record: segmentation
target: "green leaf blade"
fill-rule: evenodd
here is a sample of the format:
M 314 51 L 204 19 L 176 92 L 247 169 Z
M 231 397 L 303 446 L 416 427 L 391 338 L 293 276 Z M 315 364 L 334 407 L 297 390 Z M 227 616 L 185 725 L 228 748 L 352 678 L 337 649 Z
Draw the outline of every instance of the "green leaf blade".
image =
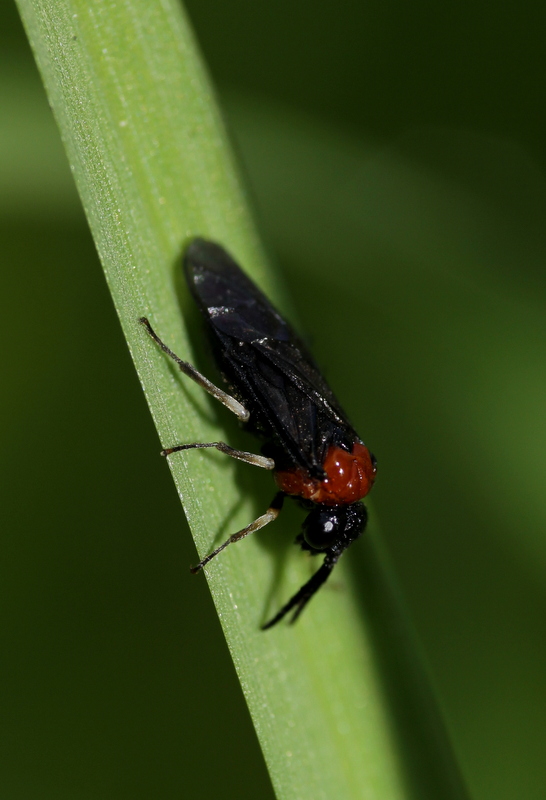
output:
M 200 234 L 222 242 L 282 307 L 288 305 L 266 264 L 233 163 L 222 123 L 184 15 L 174 3 L 133 0 L 113 5 L 89 4 L 76 0 L 52 3 L 18 0 L 127 340 L 163 445 L 184 441 L 210 441 L 236 434 L 232 421 L 194 386 L 175 372 L 138 323 L 139 316 L 148 315 L 160 335 L 180 356 L 194 361 L 189 330 L 181 321 L 177 286 L 179 257 L 188 238 Z M 299 624 L 262 633 L 258 627 L 308 576 L 315 565 L 294 549 L 288 553 L 293 528 L 289 514 L 272 531 L 230 549 L 206 569 L 207 577 L 279 798 L 371 798 L 397 800 L 413 796 L 407 780 L 375 656 L 368 621 L 362 615 L 345 564 L 341 564 L 329 586 L 318 595 Z M 203 451 L 170 458 L 171 468 L 201 555 L 230 530 L 237 530 L 264 510 L 272 488 L 264 475 L 249 477 L 247 467 Z M 226 747 L 237 747 L 236 734 Z

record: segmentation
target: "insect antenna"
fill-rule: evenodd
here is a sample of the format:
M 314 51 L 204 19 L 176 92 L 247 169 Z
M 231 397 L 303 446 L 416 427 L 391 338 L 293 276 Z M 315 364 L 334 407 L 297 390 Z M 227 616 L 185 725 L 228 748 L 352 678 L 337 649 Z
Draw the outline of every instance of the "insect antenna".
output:
M 296 609 L 290 621 L 290 625 L 295 622 L 311 598 L 328 578 L 334 566 L 337 561 L 337 557 L 327 556 L 322 565 L 312 577 L 300 589 L 280 610 L 271 620 L 262 626 L 262 630 L 266 630 L 271 628 L 275 625 L 287 614 L 294 608 Z

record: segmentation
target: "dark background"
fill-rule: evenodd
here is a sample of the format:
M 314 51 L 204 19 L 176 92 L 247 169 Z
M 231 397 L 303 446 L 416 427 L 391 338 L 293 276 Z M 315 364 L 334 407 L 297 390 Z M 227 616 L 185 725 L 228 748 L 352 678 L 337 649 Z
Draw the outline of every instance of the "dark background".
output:
M 192 2 L 188 9 L 229 118 L 268 245 L 292 291 L 295 306 L 337 393 L 379 458 L 380 474 L 372 503 L 415 626 L 456 754 L 474 798 L 539 800 L 546 794 L 546 595 L 546 297 L 545 264 L 544 9 L 539 4 L 313 3 Z M 135 376 L 15 8 L 8 3 L 1 7 L 0 215 L 3 348 L 0 601 L 0 781 L 5 797 L 268 797 L 268 779 L 204 581 L 190 581 L 185 571 L 196 555 Z

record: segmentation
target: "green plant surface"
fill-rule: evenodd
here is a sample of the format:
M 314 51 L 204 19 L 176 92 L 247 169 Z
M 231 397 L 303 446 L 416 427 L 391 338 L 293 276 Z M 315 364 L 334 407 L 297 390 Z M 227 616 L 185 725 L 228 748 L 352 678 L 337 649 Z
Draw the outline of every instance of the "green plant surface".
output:
M 290 306 L 264 257 L 239 184 L 214 99 L 183 14 L 174 3 L 137 0 L 115 5 L 19 0 L 19 7 L 61 132 L 70 163 L 122 325 L 163 446 L 182 441 L 212 441 L 229 436 L 230 443 L 245 442 L 232 420 L 195 386 L 178 374 L 145 334 L 136 320 L 145 313 L 163 338 L 180 356 L 199 361 L 192 324 L 181 321 L 180 310 L 186 310 L 186 298 L 178 283 L 179 259 L 186 241 L 198 234 L 221 241 L 285 311 Z M 306 579 L 314 566 L 290 544 L 299 516 L 289 510 L 273 529 L 229 549 L 205 571 L 276 791 L 280 798 L 424 798 L 429 761 L 444 764 L 444 744 L 438 736 L 438 754 L 429 739 L 420 755 L 425 769 L 408 769 L 403 736 L 397 728 L 397 716 L 386 691 L 373 639 L 373 615 L 360 601 L 345 564 L 341 565 L 329 587 L 319 594 L 296 627 L 282 625 L 264 635 L 258 627 Z M 262 512 L 272 494 L 271 480 L 212 452 L 173 456 L 170 466 L 200 554 Z M 462 797 L 458 783 L 440 771 L 429 797 Z M 426 725 L 428 709 L 426 701 L 415 713 L 416 725 Z M 376 579 L 388 586 L 387 572 L 378 557 Z M 237 748 L 236 732 L 226 747 Z

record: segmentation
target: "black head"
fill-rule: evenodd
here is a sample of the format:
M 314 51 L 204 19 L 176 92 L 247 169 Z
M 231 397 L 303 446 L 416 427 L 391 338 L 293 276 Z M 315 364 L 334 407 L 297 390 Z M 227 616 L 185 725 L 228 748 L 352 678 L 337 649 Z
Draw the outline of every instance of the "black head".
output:
M 316 506 L 308 515 L 303 524 L 302 531 L 303 541 L 311 551 L 320 552 L 328 550 L 334 554 L 339 554 L 351 544 L 364 530 L 367 520 L 367 512 L 365 506 L 360 503 L 355 503 L 347 506 Z
M 291 622 L 295 621 L 311 598 L 327 579 L 340 556 L 347 547 L 362 534 L 367 521 L 367 510 L 360 502 L 351 505 L 334 507 L 317 506 L 310 511 L 303 525 L 303 529 L 297 540 L 303 548 L 315 554 L 324 553 L 325 557 L 322 565 L 317 571 L 273 618 L 262 627 L 268 629 L 274 626 L 290 611 L 294 611 Z

